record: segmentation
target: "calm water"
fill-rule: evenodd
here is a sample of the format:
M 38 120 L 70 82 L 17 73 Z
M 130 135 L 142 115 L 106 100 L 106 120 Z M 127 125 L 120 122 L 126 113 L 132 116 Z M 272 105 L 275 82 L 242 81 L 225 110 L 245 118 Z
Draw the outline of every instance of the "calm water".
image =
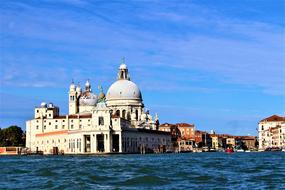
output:
M 187 189 L 185 188 L 197 189 L 285 189 L 285 152 L 263 153 L 236 153 L 232 154 L 220 153 L 198 153 L 176 154 L 144 155 L 122 155 L 100 156 L 44 156 L 0 157 L 0 189 L 99 189 Z

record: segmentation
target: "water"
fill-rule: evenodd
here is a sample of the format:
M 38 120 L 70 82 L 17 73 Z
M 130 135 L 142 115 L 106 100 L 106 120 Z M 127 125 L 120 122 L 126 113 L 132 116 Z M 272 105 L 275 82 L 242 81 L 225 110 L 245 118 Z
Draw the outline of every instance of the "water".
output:
M 130 155 L 80 156 L 5 156 L 0 157 L 0 189 L 187 189 L 258 189 L 285 189 L 285 152 L 266 152 L 260 153 L 236 153 L 232 154 L 220 153 L 196 153 L 174 154 Z

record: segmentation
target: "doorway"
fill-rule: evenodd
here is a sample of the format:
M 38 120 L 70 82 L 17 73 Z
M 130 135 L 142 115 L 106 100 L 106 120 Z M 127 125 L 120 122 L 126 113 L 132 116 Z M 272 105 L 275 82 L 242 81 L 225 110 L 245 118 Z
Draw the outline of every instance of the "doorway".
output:
M 112 137 L 112 152 L 119 152 L 119 135 L 117 134 L 113 134 Z
M 102 152 L 104 152 L 104 135 L 102 134 L 98 134 L 96 135 L 97 143 L 97 151 Z

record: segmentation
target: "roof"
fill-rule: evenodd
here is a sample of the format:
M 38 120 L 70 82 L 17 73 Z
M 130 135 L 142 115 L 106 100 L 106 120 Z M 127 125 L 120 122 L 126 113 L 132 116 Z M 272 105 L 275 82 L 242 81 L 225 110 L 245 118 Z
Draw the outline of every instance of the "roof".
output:
M 261 120 L 260 122 L 276 122 L 285 121 L 285 117 L 283 116 L 273 115 L 269 117 Z
M 53 135 L 61 135 L 66 134 L 69 132 L 66 130 L 62 130 L 64 131 L 57 131 L 42 133 L 36 134 L 36 137 L 48 136 Z
M 68 118 L 75 118 L 73 119 L 80 118 L 92 118 L 92 114 L 86 114 L 82 115 L 78 114 L 80 115 L 76 114 L 72 114 L 74 115 L 68 115 Z M 52 119 L 65 119 L 66 117 L 66 115 L 63 115 L 55 117 Z
M 176 125 L 179 127 L 194 127 L 194 124 L 182 123 L 177 123 Z

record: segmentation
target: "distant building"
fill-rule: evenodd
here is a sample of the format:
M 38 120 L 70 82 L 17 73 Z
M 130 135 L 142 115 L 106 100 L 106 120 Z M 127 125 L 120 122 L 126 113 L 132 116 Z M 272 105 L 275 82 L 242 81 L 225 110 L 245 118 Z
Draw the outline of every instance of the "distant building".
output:
M 235 147 L 236 143 L 236 141 L 235 137 L 231 136 L 230 136 L 226 138 L 226 143 L 227 147 Z
M 162 124 L 159 126 L 159 130 L 162 131 L 170 132 L 172 136 L 173 146 L 177 148 L 178 150 L 176 151 L 190 151 L 192 150 L 194 145 L 195 145 L 195 128 L 194 124 L 182 123 L 172 124 L 164 123 L 166 124 Z
M 276 147 L 280 148 L 284 148 L 285 146 L 285 117 L 283 116 L 281 116 L 273 115 L 269 117 L 261 120 L 258 124 L 259 142 L 259 150 L 265 150 L 268 148 Z
M 195 146 L 195 128 L 194 124 L 182 123 L 177 123 L 176 125 L 181 133 L 181 136 L 182 137 L 178 138 L 178 143 L 179 151 L 181 152 L 188 151 L 192 151 L 194 146 Z
M 83 92 L 79 84 L 76 86 L 73 82 L 70 86 L 68 95 L 69 101 L 69 114 L 65 115 L 60 115 L 59 108 L 51 103 L 48 104 L 44 103 L 34 109 L 34 118 L 26 122 L 26 147 L 35 152 L 40 150 L 45 154 L 55 154 L 59 153 L 76 154 L 103 153 L 111 153 L 115 152 L 122 153 L 149 152 L 157 152 L 171 150 L 171 136 L 169 132 L 157 130 L 158 126 L 158 116 L 152 117 L 146 109 L 145 111 L 141 92 L 137 85 L 130 80 L 127 67 L 124 63 L 119 66 L 117 80 L 110 87 L 107 92 L 106 97 L 101 87 L 98 96 L 92 91 L 89 79 L 85 85 L 85 89 Z
M 212 140 L 212 144 L 211 148 L 215 149 L 216 150 L 225 149 L 226 147 L 226 137 L 222 135 L 218 134 L 211 134 L 210 136 Z
M 236 146 L 238 149 L 249 150 L 256 150 L 257 148 L 257 138 L 254 136 L 237 136 L 236 139 Z
M 196 130 L 195 133 L 195 146 L 200 148 L 203 147 L 210 147 L 208 148 L 212 147 L 212 139 L 210 134 L 205 131 Z

